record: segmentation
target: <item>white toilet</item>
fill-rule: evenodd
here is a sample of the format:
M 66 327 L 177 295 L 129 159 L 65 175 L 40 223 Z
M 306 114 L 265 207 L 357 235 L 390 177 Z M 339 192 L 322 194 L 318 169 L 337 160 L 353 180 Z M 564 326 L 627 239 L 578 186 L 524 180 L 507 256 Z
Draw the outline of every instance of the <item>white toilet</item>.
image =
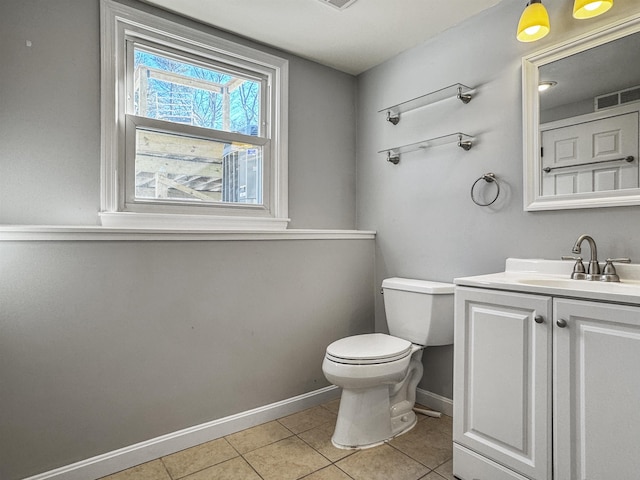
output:
M 387 322 L 390 335 L 376 333 L 352 336 L 335 341 L 328 346 L 322 367 L 325 377 L 333 384 L 343 388 L 338 417 L 332 441 L 335 447 L 348 449 L 373 447 L 410 430 L 416 424 L 416 416 L 413 410 L 417 386 L 423 374 L 422 351 L 427 346 L 449 345 L 453 343 L 453 284 L 400 278 L 384 279 L 382 285 Z

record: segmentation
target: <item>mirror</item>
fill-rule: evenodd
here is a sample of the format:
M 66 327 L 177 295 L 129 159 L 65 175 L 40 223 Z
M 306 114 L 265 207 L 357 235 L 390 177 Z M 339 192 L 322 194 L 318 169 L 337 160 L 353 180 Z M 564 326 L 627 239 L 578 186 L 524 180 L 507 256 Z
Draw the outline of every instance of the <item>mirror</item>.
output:
M 523 90 L 524 206 L 526 211 L 640 205 L 640 60 L 640 15 L 522 58 Z M 547 90 L 539 92 L 538 86 L 543 83 L 552 84 Z

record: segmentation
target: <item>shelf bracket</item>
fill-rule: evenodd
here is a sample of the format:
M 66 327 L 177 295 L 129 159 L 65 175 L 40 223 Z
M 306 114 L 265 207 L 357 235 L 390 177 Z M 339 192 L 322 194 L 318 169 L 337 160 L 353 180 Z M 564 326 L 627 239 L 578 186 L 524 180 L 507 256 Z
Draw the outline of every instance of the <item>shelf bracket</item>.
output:
M 397 165 L 399 163 L 400 159 L 400 155 L 398 154 L 393 154 L 393 156 L 390 150 L 388 153 L 387 151 L 387 161 L 392 163 L 395 165 Z
M 458 147 L 459 147 L 467 151 L 471 149 L 474 143 L 470 140 L 466 140 L 464 141 L 463 142 L 461 134 L 458 138 L 458 144 L 457 142 Z
M 392 115 L 390 110 L 387 113 L 387 121 L 388 121 L 394 125 L 396 125 L 399 123 L 400 119 L 400 115 L 398 114 L 397 113 Z
M 471 101 L 472 97 L 473 96 L 469 93 L 462 94 L 462 87 L 458 87 L 458 90 L 457 97 L 462 103 L 467 104 Z

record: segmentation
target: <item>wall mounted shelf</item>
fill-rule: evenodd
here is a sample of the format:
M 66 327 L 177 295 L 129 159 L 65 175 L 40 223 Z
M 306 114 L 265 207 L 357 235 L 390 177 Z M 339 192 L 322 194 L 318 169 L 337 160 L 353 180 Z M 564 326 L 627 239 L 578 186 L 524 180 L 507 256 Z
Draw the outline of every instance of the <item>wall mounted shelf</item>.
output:
M 475 89 L 459 83 L 457 83 L 443 88 L 395 105 L 379 110 L 379 113 L 386 113 L 388 121 L 394 125 L 398 124 L 400 120 L 400 114 L 431 104 L 450 98 L 457 98 L 465 104 L 470 103 Z
M 457 146 L 466 151 L 470 150 L 473 145 L 473 137 L 464 133 L 458 132 L 455 133 L 428 139 L 418 142 L 399 146 L 382 150 L 377 153 L 386 153 L 388 161 L 394 164 L 398 164 L 400 159 L 400 155 L 406 153 L 452 143 L 457 143 Z

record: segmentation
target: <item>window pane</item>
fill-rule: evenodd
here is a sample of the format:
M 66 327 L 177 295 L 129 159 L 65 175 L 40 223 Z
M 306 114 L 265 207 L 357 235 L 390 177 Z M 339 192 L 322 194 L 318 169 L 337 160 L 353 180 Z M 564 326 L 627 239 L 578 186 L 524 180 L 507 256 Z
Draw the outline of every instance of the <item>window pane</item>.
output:
M 134 50 L 134 113 L 139 116 L 214 129 L 251 135 L 259 135 L 261 96 L 261 85 L 259 81 L 221 71 L 165 56 L 142 49 L 136 46 Z
M 152 199 L 201 203 L 220 203 L 262 204 L 262 147 L 238 143 L 227 143 L 163 133 L 137 128 L 136 134 L 135 181 L 135 199 Z

